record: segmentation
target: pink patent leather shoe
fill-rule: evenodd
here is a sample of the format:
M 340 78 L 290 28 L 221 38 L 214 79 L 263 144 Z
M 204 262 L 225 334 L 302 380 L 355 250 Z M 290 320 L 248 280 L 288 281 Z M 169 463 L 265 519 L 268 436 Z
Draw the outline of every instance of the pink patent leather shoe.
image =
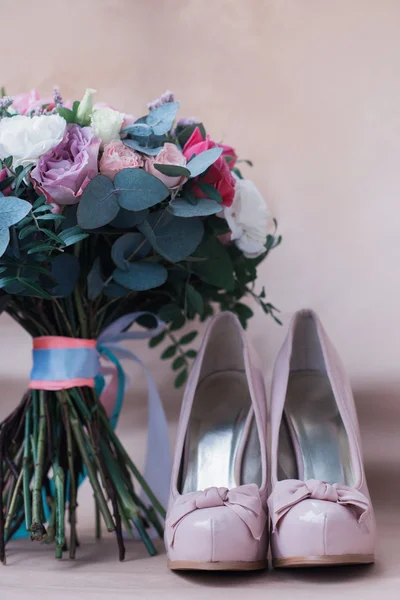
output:
M 166 519 L 165 540 L 170 569 L 231 570 L 252 570 L 265 568 L 268 542 L 267 512 L 266 404 L 262 373 L 237 318 L 232 313 L 221 313 L 212 320 L 189 377 L 184 396 L 179 423 L 171 484 L 170 500 Z
M 286 339 L 277 359 L 273 378 L 271 406 L 272 450 L 272 490 L 268 502 L 272 523 L 271 546 L 274 567 L 291 567 L 369 563 L 374 562 L 375 536 L 375 520 L 364 472 L 356 411 L 349 381 L 339 357 L 328 338 L 316 314 L 304 309 L 294 316 Z

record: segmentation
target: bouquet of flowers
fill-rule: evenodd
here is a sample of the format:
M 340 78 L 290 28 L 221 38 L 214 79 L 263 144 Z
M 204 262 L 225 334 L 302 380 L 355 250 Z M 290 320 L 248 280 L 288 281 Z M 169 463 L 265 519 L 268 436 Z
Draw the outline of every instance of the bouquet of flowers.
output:
M 121 561 L 125 554 L 123 528 L 130 536 L 135 529 L 151 554 L 156 553 L 148 531 L 149 525 L 162 536 L 163 492 L 152 490 L 146 477 L 141 475 L 114 431 L 123 399 L 125 383 L 120 358 L 140 360 L 120 344 L 124 339 L 148 337 L 152 347 L 167 341 L 161 359 L 171 359 L 177 387 L 184 385 L 195 351 L 189 346 L 196 336 L 195 330 L 180 336 L 177 332 L 195 318 L 207 319 L 217 307 L 235 312 L 244 326 L 253 313 L 241 300 L 251 295 L 268 315 L 277 320 L 275 307 L 266 300 L 265 290 L 254 292 L 258 265 L 279 242 L 263 199 L 252 182 L 242 178 L 235 149 L 213 141 L 197 119 L 177 119 L 178 103 L 169 91 L 148 106 L 148 114 L 138 119 L 103 104 L 93 104 L 94 90 L 87 90 L 81 102 L 64 102 L 56 89 L 53 98 L 41 99 L 36 92 L 0 99 L 0 310 L 9 313 L 33 338 L 33 366 L 29 390 L 0 426 L 0 560 L 5 561 L 5 545 L 21 528 L 37 541 L 54 542 L 58 559 L 67 550 L 73 559 L 78 545 L 76 512 L 78 484 L 87 476 L 94 491 L 97 536 L 103 520 L 108 531 L 115 531 Z M 148 372 L 152 432 L 165 443 L 165 421 L 156 388 Z M 149 471 L 157 471 L 155 481 L 169 478 L 168 463 L 153 455 Z M 134 322 L 141 326 L 140 331 L 128 332 Z M 68 549 L 66 539 L 66 510 L 69 522 Z

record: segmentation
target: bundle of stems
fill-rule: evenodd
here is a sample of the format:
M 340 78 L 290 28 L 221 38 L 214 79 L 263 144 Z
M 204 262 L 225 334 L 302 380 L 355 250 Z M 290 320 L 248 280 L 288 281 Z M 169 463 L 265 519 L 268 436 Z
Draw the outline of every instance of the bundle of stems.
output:
M 62 558 L 64 552 L 69 552 L 69 557 L 74 559 L 78 545 L 77 524 L 77 505 L 78 486 L 84 476 L 88 476 L 94 495 L 96 519 L 96 536 L 100 537 L 102 520 L 108 532 L 115 532 L 121 561 L 125 555 L 123 528 L 131 538 L 135 528 L 151 556 L 157 553 L 146 529 L 151 525 L 162 538 L 163 530 L 160 519 L 165 518 L 165 512 L 119 440 L 94 389 L 86 387 L 57 391 L 29 390 L 17 407 L 0 425 L 0 561 L 6 562 L 5 546 L 21 526 L 25 526 L 32 540 L 55 544 L 56 558 Z M 73 296 L 50 300 L 12 296 L 5 310 L 33 336 L 54 335 L 95 339 L 101 329 L 126 311 L 123 299 L 103 299 L 98 303 L 86 300 L 78 286 Z M 149 501 L 148 505 L 138 496 L 137 486 L 141 487 Z M 69 522 L 69 541 L 66 537 L 66 517 Z

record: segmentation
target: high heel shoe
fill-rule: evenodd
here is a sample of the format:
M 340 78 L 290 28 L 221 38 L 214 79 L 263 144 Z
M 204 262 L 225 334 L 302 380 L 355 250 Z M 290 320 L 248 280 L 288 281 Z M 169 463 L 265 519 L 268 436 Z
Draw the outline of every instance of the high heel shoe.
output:
M 252 570 L 265 568 L 267 564 L 267 511 L 266 402 L 262 373 L 237 318 L 232 313 L 221 313 L 212 320 L 192 369 L 185 391 L 180 417 L 172 475 L 170 500 L 166 519 L 165 540 L 169 560 L 168 565 L 172 570 L 189 569 L 212 570 Z
M 375 520 L 364 472 L 356 411 L 349 381 L 341 361 L 314 312 L 303 310 L 294 316 L 285 342 L 278 356 L 273 377 L 271 407 L 272 448 L 271 452 L 272 490 L 268 502 L 272 523 L 271 546 L 274 567 L 300 567 L 370 563 L 374 562 L 375 536 Z

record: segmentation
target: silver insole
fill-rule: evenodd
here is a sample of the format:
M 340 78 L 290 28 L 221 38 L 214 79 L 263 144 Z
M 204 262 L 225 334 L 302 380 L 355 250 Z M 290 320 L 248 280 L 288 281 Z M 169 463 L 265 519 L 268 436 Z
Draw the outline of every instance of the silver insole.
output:
M 286 426 L 282 428 L 281 432 L 279 464 L 281 478 L 292 477 L 297 477 L 303 480 L 312 479 L 320 480 L 330 483 L 342 483 L 348 485 L 352 484 L 352 475 L 350 454 L 348 438 L 327 374 L 319 371 L 303 370 L 291 372 L 289 378 L 284 412 L 286 421 Z M 286 440 L 282 437 L 289 435 L 291 439 L 291 444 Z M 290 460 L 287 454 L 290 450 L 291 454 Z
M 187 493 L 215 486 L 231 488 L 246 482 L 253 481 L 257 483 L 261 476 L 260 447 L 251 407 L 251 401 L 245 372 L 230 370 L 213 373 L 205 378 L 199 385 L 195 396 L 184 448 L 181 491 Z

